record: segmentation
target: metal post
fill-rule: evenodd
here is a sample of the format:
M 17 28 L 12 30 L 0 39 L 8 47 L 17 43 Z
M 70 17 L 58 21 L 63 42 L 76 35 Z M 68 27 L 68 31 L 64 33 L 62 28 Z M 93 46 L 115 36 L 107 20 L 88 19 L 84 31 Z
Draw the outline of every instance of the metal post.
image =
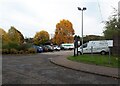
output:
M 111 53 L 110 48 L 109 46 L 109 65 L 111 63 L 110 60 Z
M 77 57 L 78 55 L 78 36 L 77 39 L 77 44 L 76 42 L 77 46 L 76 44 L 77 48 Z
M 82 12 L 82 31 L 81 29 L 82 33 L 82 56 L 83 54 L 83 9 Z
M 93 46 L 91 46 L 91 55 L 93 55 Z
M 75 52 L 76 50 L 75 45 L 76 47 L 75 43 L 75 39 L 74 42 L 74 56 L 76 56 Z

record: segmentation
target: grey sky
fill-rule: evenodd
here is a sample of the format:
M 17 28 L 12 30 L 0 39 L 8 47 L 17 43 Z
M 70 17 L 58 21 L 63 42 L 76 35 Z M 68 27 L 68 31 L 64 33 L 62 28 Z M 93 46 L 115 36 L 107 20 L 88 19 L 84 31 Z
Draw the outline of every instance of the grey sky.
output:
M 110 15 L 111 15 L 113 11 L 112 7 L 118 8 L 118 1 L 120 0 L 0 0 L 0 27 L 4 29 L 6 31 L 12 26 L 16 27 L 18 30 L 22 32 L 24 36 L 29 37 L 33 37 L 37 31 L 45 30 L 49 32 L 49 34 L 54 34 L 54 33 L 56 26 L 56 25 L 60 20 L 65 19 L 70 20 L 68 21 L 72 22 L 74 30 L 76 35 L 80 35 L 81 37 L 81 11 L 78 11 L 77 7 L 87 7 L 87 9 L 88 10 L 84 11 L 84 35 L 88 35 L 92 34 L 97 35 L 102 35 L 104 24 L 100 22 L 107 20 Z

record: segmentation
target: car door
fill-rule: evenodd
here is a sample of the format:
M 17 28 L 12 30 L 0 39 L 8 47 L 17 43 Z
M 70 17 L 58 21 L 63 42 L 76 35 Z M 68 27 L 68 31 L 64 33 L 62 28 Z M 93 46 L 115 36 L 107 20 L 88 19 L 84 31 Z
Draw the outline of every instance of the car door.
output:
M 90 53 L 90 49 L 88 45 L 88 43 L 84 43 L 86 44 L 83 44 L 83 53 Z

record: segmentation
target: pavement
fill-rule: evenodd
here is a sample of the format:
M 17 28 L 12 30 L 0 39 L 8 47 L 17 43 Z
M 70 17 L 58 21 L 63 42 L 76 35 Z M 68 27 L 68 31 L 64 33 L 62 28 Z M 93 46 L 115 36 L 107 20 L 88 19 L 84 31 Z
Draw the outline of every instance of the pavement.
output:
M 60 56 L 56 58 L 52 58 L 50 61 L 53 63 L 58 65 L 61 66 L 75 70 L 89 73 L 100 75 L 110 77 L 116 78 L 120 79 L 120 77 L 118 73 L 120 72 L 118 72 L 119 68 L 113 68 L 101 66 L 88 64 L 77 62 L 72 61 L 67 59 L 68 55 L 65 56 Z

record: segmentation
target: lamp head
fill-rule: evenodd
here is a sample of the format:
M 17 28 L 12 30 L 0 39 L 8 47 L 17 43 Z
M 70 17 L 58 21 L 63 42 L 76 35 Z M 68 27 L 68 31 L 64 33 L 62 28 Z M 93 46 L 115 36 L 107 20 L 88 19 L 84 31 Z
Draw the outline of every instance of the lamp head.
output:
M 82 10 L 79 6 L 78 9 L 78 10 Z
M 83 10 L 86 10 L 88 8 L 84 7 L 83 6 Z

